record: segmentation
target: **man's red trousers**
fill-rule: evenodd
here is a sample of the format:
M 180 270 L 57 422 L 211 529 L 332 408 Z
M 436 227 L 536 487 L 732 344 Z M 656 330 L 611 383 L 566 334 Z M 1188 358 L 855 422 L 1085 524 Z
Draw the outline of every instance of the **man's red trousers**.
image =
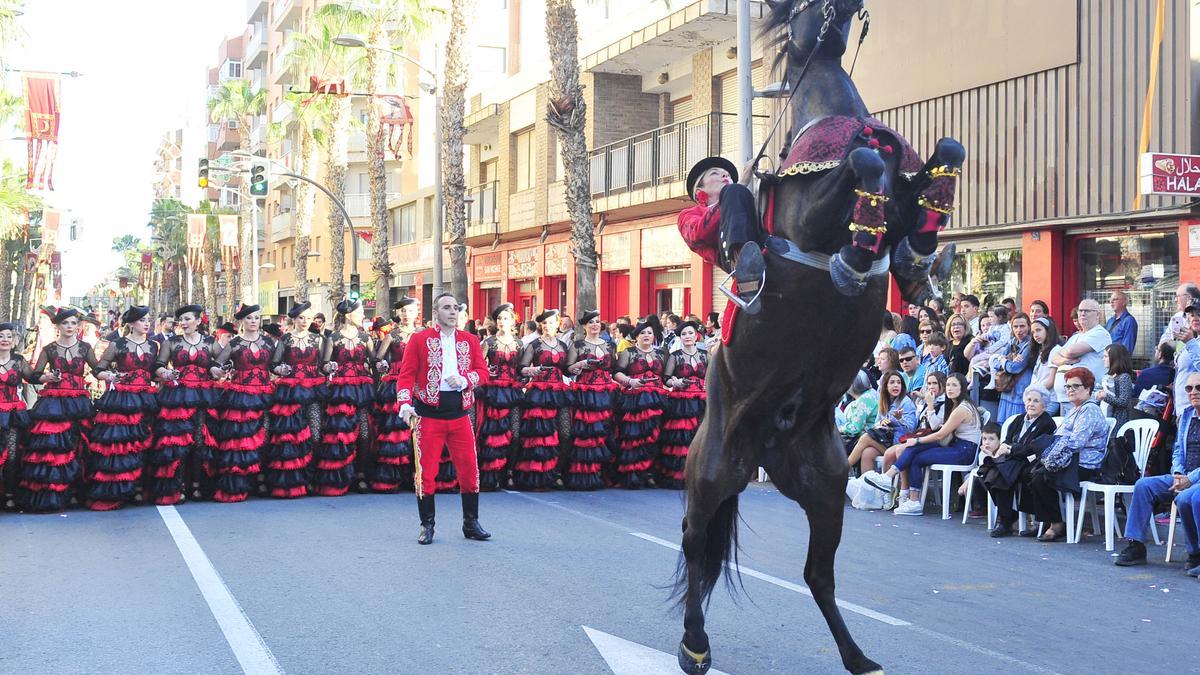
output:
M 414 481 L 418 497 L 435 495 L 436 489 L 436 479 L 443 448 L 447 446 L 457 474 L 460 491 L 464 493 L 479 493 L 479 473 L 474 434 L 469 417 L 463 416 L 456 419 L 417 418 L 412 434 L 415 457 L 416 473 Z

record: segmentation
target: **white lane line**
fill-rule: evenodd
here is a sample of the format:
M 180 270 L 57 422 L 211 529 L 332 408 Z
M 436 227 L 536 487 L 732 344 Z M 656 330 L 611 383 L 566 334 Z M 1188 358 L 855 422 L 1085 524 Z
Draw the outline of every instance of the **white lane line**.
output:
M 194 579 L 244 673 L 248 675 L 266 675 L 283 673 L 282 668 L 199 544 L 186 524 L 173 506 L 158 506 L 158 511 Z
M 812 598 L 812 592 L 806 586 L 792 582 L 743 566 L 738 566 L 730 562 L 725 565 L 732 571 L 761 580 L 776 586 L 807 596 Z M 889 625 L 902 627 L 911 626 L 911 623 L 859 605 L 839 599 L 835 602 L 840 608 L 881 622 Z M 640 532 L 629 532 L 633 536 L 676 551 L 681 551 L 680 545 Z

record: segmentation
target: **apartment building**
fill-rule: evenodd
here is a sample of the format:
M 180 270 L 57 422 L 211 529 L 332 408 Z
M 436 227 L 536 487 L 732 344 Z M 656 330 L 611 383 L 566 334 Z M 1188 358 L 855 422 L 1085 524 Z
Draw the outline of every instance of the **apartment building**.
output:
M 165 199 L 184 200 L 184 129 L 180 128 L 166 133 L 161 137 L 155 153 L 153 186 L 156 199 Z

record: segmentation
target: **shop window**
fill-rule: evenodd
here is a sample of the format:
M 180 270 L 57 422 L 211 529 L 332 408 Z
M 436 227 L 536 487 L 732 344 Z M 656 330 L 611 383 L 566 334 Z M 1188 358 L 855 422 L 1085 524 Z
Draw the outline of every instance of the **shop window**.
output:
M 1079 286 L 1082 298 L 1093 298 L 1102 305 L 1106 322 L 1111 313 L 1108 305 L 1113 290 L 1125 290 L 1128 296 L 1128 311 L 1138 322 L 1138 336 L 1134 352 L 1135 367 L 1147 365 L 1152 361 L 1157 340 L 1175 311 L 1174 293 L 1179 281 L 1179 241 L 1177 232 L 1162 233 L 1141 233 L 1129 236 L 1083 239 L 1078 242 Z
M 516 134 L 516 190 L 520 191 L 533 188 L 535 180 L 534 143 L 533 129 L 531 128 Z
M 983 308 L 999 304 L 1004 298 L 1013 297 L 1019 307 L 1025 307 L 1021 294 L 1022 253 L 1020 248 L 987 251 L 969 251 L 955 256 L 952 266 L 950 279 L 940 282 L 943 296 L 948 298 L 954 292 L 970 293 L 978 297 Z

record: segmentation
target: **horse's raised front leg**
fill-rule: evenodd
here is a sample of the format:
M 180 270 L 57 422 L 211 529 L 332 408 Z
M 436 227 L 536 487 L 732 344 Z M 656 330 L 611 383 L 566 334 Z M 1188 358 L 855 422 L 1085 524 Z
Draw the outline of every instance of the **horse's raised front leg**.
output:
M 927 162 L 921 173 L 914 179 L 914 190 L 905 198 L 915 200 L 903 211 L 914 215 L 916 221 L 907 237 L 899 242 L 893 255 L 891 269 L 905 300 L 919 304 L 935 293 L 930 273 L 935 261 L 938 235 L 948 224 L 952 213 L 957 183 L 966 154 L 962 145 L 953 138 L 942 138 L 936 145 L 934 154 Z
M 832 257 L 830 271 L 834 283 L 839 292 L 848 296 L 859 296 L 865 291 L 871 266 L 879 256 L 887 230 L 884 213 L 884 206 L 888 199 L 885 195 L 885 162 L 876 150 L 868 148 L 857 148 L 849 154 L 848 163 L 853 173 L 857 178 L 856 197 L 849 226 L 852 241 Z
M 834 561 L 841 537 L 845 499 L 843 489 L 847 472 L 840 440 L 831 428 L 813 433 L 812 463 L 771 472 L 772 481 L 781 493 L 797 502 L 804 508 L 809 525 L 810 535 L 804 577 L 836 643 L 845 669 L 854 674 L 883 672 L 879 665 L 865 656 L 852 637 L 836 604 L 835 593 Z
M 676 579 L 675 593 L 684 608 L 684 633 L 678 649 L 678 662 L 682 671 L 691 675 L 703 675 L 712 667 L 709 639 L 705 631 L 704 603 L 711 594 L 728 561 L 734 556 L 737 544 L 738 495 L 748 483 L 747 463 L 734 461 L 732 453 L 738 449 L 725 447 L 722 441 L 725 417 L 721 402 L 719 367 L 711 367 L 708 376 L 708 411 L 692 443 L 686 465 L 687 509 L 683 522 L 682 555 Z

